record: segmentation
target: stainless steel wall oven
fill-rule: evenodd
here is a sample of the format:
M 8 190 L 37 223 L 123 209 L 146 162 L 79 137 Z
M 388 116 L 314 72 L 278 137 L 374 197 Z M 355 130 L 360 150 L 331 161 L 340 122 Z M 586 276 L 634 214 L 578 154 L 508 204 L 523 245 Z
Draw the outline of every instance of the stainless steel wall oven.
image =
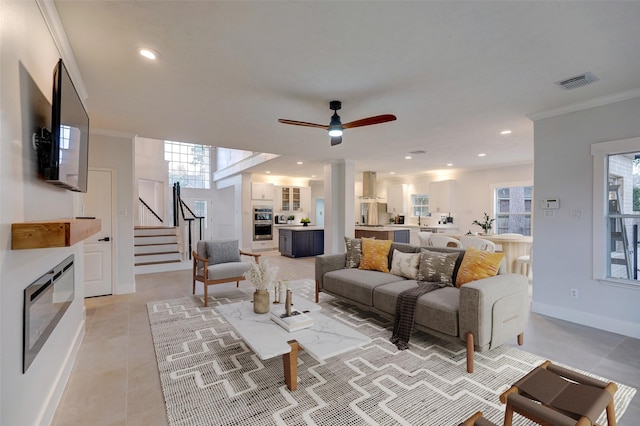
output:
M 253 241 L 273 240 L 273 208 L 270 206 L 254 206 L 253 223 Z

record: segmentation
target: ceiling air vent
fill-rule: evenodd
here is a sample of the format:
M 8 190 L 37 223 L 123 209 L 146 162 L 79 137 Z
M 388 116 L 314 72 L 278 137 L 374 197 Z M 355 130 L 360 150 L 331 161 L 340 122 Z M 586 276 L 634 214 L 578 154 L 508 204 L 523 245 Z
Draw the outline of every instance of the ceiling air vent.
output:
M 570 90 L 585 86 L 590 84 L 599 80 L 599 78 L 590 72 L 589 72 L 560 81 L 554 83 L 559 86 L 565 90 Z

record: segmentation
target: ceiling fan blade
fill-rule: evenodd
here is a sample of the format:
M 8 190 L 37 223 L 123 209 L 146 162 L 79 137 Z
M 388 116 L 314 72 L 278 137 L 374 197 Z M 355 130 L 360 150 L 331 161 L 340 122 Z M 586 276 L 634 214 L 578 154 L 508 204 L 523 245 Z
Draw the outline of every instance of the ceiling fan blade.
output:
M 391 114 L 383 114 L 385 115 L 380 115 L 366 118 L 358 120 L 343 124 L 343 128 L 346 129 L 351 128 L 371 125 L 383 123 L 396 120 L 396 116 Z
M 297 121 L 284 119 L 277 119 L 280 123 L 293 125 L 309 127 L 321 128 L 327 130 L 328 130 L 329 125 L 324 125 L 306 122 Z
M 340 144 L 342 141 L 342 136 L 337 136 L 335 137 L 331 137 L 331 146 L 334 146 Z

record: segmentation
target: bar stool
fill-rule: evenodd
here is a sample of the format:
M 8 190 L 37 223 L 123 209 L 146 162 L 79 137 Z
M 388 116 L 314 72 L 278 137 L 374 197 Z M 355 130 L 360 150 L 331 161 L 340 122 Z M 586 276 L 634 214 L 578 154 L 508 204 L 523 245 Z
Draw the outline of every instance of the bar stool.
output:
M 600 414 L 606 409 L 608 426 L 616 426 L 614 407 L 614 395 L 617 390 L 617 385 L 612 382 L 607 383 L 585 375 L 553 364 L 548 359 L 540 366 L 531 371 L 500 396 L 500 401 L 506 404 L 504 426 L 511 426 L 514 411 L 543 426 L 585 426 L 594 425 Z

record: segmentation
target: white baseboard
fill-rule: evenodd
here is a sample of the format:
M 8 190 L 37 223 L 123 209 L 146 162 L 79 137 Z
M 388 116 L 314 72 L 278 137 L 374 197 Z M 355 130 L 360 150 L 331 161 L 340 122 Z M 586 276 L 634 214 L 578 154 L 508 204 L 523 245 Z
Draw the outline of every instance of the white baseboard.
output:
M 552 317 L 606 331 L 628 336 L 633 338 L 640 339 L 640 324 L 621 320 L 586 312 L 573 310 L 549 304 L 533 301 L 532 306 L 532 311 L 536 313 Z
M 117 294 L 124 294 L 135 293 L 136 289 L 135 286 L 135 282 L 130 283 L 126 284 L 121 284 L 117 285 L 116 295 Z
M 134 272 L 136 275 L 161 272 L 165 272 L 191 269 L 193 264 L 193 260 L 189 260 L 176 263 L 167 263 L 151 265 L 147 265 L 135 266 Z
M 36 424 L 44 426 L 52 424 L 54 416 L 62 397 L 65 388 L 68 381 L 79 352 L 85 333 L 85 317 L 83 308 L 83 313 L 82 320 L 79 324 L 72 344 L 69 349 L 63 363 L 63 368 L 61 368 L 49 395 L 45 406 Z

